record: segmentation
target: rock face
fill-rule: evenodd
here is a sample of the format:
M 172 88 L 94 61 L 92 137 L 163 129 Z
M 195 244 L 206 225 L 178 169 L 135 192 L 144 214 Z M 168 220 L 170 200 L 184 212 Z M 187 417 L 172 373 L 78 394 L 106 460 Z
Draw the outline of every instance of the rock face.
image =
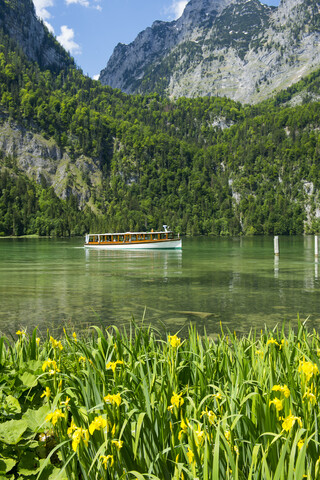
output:
M 174 22 L 156 22 L 144 31 L 129 45 L 119 44 L 115 49 L 105 69 L 101 71 L 100 80 L 102 84 L 118 88 L 128 93 L 149 93 L 154 91 L 174 97 L 186 96 L 190 97 L 212 95 L 224 95 L 235 100 L 253 103 L 269 96 L 274 92 L 287 87 L 318 67 L 320 63 L 320 6 L 318 0 L 282 0 L 278 8 L 266 6 L 257 0 L 191 0 L 187 5 L 182 16 Z
M 30 60 L 35 61 L 43 68 L 47 68 L 58 69 L 74 62 L 67 53 L 49 32 L 43 23 L 36 17 L 35 10 L 32 0 L 0 0 L 0 28 L 18 43 L 24 52 Z
M 99 163 L 90 158 L 83 155 L 79 156 L 76 160 L 72 160 L 66 152 L 62 152 L 56 143 L 52 139 L 48 140 L 39 134 L 28 131 L 16 124 L 4 123 L 0 125 L 0 150 L 8 156 L 15 158 L 17 163 L 17 167 L 39 183 L 43 181 L 48 185 L 53 187 L 57 195 L 61 198 L 66 199 L 72 194 L 78 198 L 80 207 L 88 205 L 95 211 L 95 207 L 92 201 L 92 192 L 100 188 L 102 184 L 102 175 Z

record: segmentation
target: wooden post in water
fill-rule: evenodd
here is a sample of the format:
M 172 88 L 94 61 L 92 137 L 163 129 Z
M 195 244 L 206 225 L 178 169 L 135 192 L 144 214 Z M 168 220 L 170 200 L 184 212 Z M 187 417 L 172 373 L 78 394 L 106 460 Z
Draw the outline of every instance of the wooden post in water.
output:
M 278 236 L 275 236 L 274 239 L 274 255 L 279 256 L 279 241 Z
M 318 257 L 318 237 L 319 236 L 315 235 L 315 244 L 314 242 L 315 248 L 315 257 Z

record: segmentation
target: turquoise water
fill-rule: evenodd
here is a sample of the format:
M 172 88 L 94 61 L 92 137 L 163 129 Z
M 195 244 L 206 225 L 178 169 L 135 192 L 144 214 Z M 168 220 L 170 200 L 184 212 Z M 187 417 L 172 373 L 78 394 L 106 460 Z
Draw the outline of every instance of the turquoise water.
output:
M 98 251 L 83 249 L 83 239 L 0 239 L 0 331 L 13 334 L 17 329 L 38 327 L 43 331 L 49 327 L 53 331 L 66 325 L 79 329 L 94 324 L 111 325 L 128 325 L 133 316 L 138 324 L 144 319 L 160 328 L 167 328 L 174 332 L 192 322 L 212 335 L 220 330 L 220 321 L 230 329 L 245 333 L 252 327 L 262 328 L 266 325 L 272 327 L 286 320 L 296 325 L 298 313 L 301 319 L 309 318 L 310 325 L 318 328 L 320 319 L 320 267 L 314 258 L 314 237 L 280 237 L 280 258 L 276 260 L 273 254 L 273 237 L 227 238 L 183 238 L 183 251 Z

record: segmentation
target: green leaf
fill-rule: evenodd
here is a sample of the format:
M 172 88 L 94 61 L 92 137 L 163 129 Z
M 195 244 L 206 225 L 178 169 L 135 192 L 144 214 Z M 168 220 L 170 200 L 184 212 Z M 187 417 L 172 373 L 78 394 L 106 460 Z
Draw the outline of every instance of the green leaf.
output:
M 13 397 L 12 395 L 8 395 L 5 400 L 5 401 L 7 408 L 11 414 L 14 413 L 21 413 L 21 409 L 20 404 L 17 398 Z
M 23 416 L 23 420 L 27 422 L 27 424 L 28 428 L 35 432 L 39 431 L 44 423 L 45 422 L 45 418 L 50 411 L 50 409 L 48 405 L 43 405 L 38 409 L 36 410 L 28 409 Z
M 49 475 L 48 480 L 68 480 L 68 477 L 66 473 L 62 470 L 55 467 L 54 467 L 52 472 L 50 476 Z
M 30 476 L 36 474 L 39 470 L 39 462 L 35 457 L 34 453 L 31 451 L 27 451 L 22 457 L 19 463 L 18 470 L 19 474 L 22 476 Z
M 29 388 L 35 387 L 37 384 L 38 383 L 37 378 L 36 376 L 28 372 L 24 372 L 23 375 L 21 375 L 18 377 L 20 381 L 21 381 L 23 385 Z
M 27 422 L 24 420 L 12 420 L 0 424 L 0 440 L 6 444 L 12 445 L 16 445 L 21 439 L 25 431 L 27 430 L 28 426 Z
M 17 460 L 10 458 L 5 458 L 1 457 L 0 460 L 0 474 L 4 474 L 8 472 L 14 467 L 17 462 Z

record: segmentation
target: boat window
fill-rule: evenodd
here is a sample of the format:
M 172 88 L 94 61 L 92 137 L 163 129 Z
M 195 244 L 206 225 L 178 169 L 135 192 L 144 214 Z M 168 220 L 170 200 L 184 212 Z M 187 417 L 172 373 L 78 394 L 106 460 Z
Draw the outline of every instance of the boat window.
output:
M 113 242 L 117 242 L 118 240 L 118 235 L 113 235 Z
M 136 241 L 137 240 L 137 236 L 135 235 L 131 235 L 131 239 L 132 241 Z
M 151 239 L 151 235 L 150 234 L 146 234 L 145 236 L 145 240 L 150 240 Z
M 168 234 L 168 238 L 171 239 L 173 239 L 173 232 L 169 232 Z
M 158 238 L 158 234 L 152 234 L 152 240 L 157 240 Z
M 161 239 L 166 239 L 166 233 L 161 233 L 160 236 Z
M 144 235 L 140 234 L 139 236 L 138 234 L 138 240 L 144 240 Z
M 119 235 L 119 241 L 122 242 L 124 241 L 124 236 L 123 235 Z
M 107 237 L 107 242 L 111 242 L 112 240 L 112 236 L 111 235 L 107 235 L 106 239 Z

